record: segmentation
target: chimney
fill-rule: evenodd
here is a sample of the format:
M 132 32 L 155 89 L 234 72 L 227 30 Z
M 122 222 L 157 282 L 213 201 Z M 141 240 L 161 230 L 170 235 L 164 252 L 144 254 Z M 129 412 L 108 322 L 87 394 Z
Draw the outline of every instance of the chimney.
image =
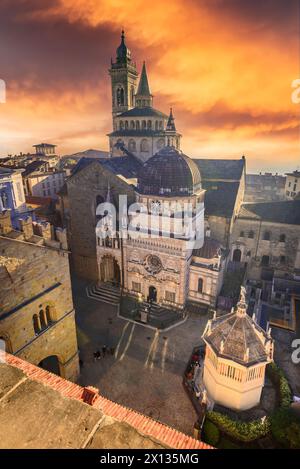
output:
M 20 230 L 24 233 L 24 238 L 27 242 L 33 235 L 33 228 L 32 219 L 33 218 L 29 217 L 25 219 L 20 219 L 19 222 L 20 226 Z
M 82 398 L 83 402 L 92 406 L 95 402 L 99 396 L 99 391 L 97 388 L 90 386 L 86 386 L 88 387 L 84 387 L 82 394 Z
M 5 210 L 1 212 L 0 213 L 0 235 L 5 235 L 11 232 L 12 230 L 11 215 L 10 210 Z

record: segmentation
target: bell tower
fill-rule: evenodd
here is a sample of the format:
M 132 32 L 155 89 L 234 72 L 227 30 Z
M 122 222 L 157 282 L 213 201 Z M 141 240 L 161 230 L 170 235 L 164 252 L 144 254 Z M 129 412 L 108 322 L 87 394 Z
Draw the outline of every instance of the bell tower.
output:
M 112 104 L 113 126 L 116 131 L 114 119 L 117 115 L 134 107 L 135 103 L 134 103 L 137 86 L 138 74 L 136 69 L 136 65 L 131 58 L 131 53 L 125 43 L 125 36 L 124 31 L 122 31 L 120 44 L 116 51 L 116 61 L 111 60 L 111 68 L 108 70 L 111 78 L 112 96 Z

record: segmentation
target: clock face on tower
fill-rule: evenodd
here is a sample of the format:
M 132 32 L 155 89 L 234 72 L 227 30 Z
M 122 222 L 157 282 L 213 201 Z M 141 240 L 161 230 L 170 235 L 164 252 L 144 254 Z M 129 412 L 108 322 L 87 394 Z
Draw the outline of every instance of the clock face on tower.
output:
M 161 261 L 159 257 L 155 255 L 150 255 L 146 257 L 144 264 L 147 271 L 152 274 L 156 274 L 160 272 L 163 268 L 162 262 Z
M 157 215 L 160 213 L 161 209 L 161 202 L 158 200 L 156 200 L 151 202 L 151 213 Z

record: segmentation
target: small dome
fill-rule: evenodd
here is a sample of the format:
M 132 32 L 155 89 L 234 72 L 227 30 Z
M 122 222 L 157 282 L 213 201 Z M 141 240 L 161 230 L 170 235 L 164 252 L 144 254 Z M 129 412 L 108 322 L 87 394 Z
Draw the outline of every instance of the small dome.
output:
M 142 194 L 172 197 L 177 196 L 187 196 L 191 195 L 201 188 L 201 177 L 198 167 L 194 161 L 187 156 L 170 146 L 166 146 L 149 159 L 142 167 L 138 175 L 138 192 Z

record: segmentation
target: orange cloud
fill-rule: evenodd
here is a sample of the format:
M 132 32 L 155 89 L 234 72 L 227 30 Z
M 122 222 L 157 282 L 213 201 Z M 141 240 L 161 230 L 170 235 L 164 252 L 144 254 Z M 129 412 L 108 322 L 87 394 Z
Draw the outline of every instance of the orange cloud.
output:
M 291 83 L 299 73 L 298 53 L 299 41 L 299 25 L 297 21 L 297 1 L 291 0 L 289 10 L 283 0 L 245 2 L 241 0 L 174 0 L 170 2 L 134 0 L 125 3 L 119 0 L 47 0 L 42 9 L 36 0 L 29 0 L 29 6 L 23 10 L 16 8 L 13 27 L 21 27 L 29 34 L 14 38 L 20 56 L 27 43 L 29 59 L 19 75 L 17 65 L 9 70 L 15 81 L 10 87 L 10 102 L 0 110 L 6 109 L 5 117 L 0 114 L 0 136 L 6 150 L 13 151 L 47 138 L 59 144 L 61 153 L 77 152 L 88 147 L 107 149 L 106 133 L 111 129 L 110 91 L 107 70 L 110 58 L 118 44 L 121 27 L 126 29 L 126 40 L 139 66 L 144 58 L 147 62 L 151 89 L 155 96 L 154 105 L 167 112 L 170 105 L 174 107 L 177 127 L 183 134 L 183 150 L 190 155 L 223 157 L 247 154 L 249 170 L 272 169 L 278 170 L 293 169 L 299 158 L 299 107 L 291 102 Z M 35 41 L 34 30 L 39 32 L 40 44 Z

